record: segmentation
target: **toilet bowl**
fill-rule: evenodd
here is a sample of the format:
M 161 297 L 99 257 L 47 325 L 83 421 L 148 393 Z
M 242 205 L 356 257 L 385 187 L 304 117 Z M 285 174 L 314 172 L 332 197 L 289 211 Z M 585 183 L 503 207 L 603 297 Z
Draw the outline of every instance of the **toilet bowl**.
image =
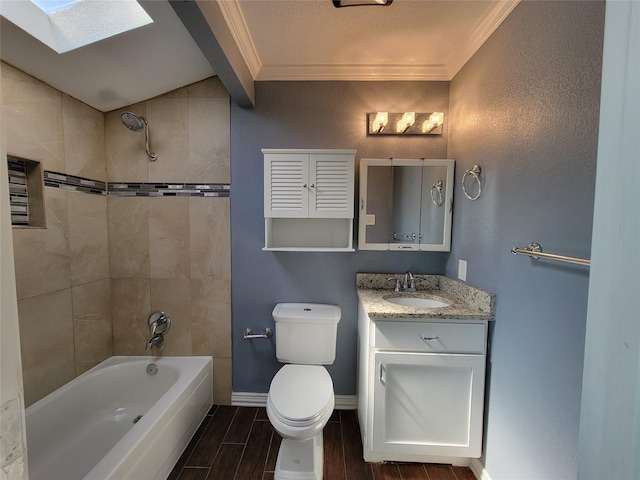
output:
M 334 405 L 333 383 L 326 369 L 322 366 L 308 365 L 293 365 L 287 364 L 280 369 L 272 381 L 267 399 L 267 415 L 273 427 L 283 438 L 277 460 L 275 475 L 275 480 L 322 480 L 323 461 L 322 440 L 322 432 L 333 411 Z
M 275 480 L 323 480 L 323 439 L 322 432 L 334 409 L 335 401 L 332 378 L 323 365 L 332 363 L 335 357 L 336 331 L 341 314 L 339 306 L 305 303 L 277 304 L 272 314 L 276 324 L 276 358 L 285 364 L 272 379 L 267 398 L 267 415 L 272 425 L 282 439 L 276 463 Z

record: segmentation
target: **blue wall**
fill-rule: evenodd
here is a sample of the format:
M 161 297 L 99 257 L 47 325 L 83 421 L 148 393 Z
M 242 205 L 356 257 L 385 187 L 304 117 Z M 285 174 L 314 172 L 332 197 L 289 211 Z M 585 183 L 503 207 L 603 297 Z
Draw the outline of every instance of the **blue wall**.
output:
M 453 248 L 445 271 L 455 277 L 459 259 L 468 260 L 468 282 L 497 294 L 497 314 L 492 333 L 484 466 L 493 480 L 576 478 L 576 467 L 588 284 L 587 268 L 542 261 L 535 263 L 526 257 L 510 255 L 511 246 L 526 246 L 531 240 L 541 243 L 545 251 L 584 257 L 590 256 L 599 110 L 604 4 L 600 2 L 553 2 L 522 2 L 451 83 L 449 155 L 457 160 L 457 186 L 464 171 L 476 163 L 482 166 L 486 182 L 483 196 L 473 203 L 457 193 L 453 217 Z
M 410 138 L 366 137 L 366 113 L 379 110 L 396 111 L 442 111 L 448 114 L 449 82 L 257 82 L 256 87 L 256 108 L 248 110 L 232 106 L 231 117 L 231 170 L 232 290 L 233 392 L 267 392 L 271 379 L 281 365 L 275 360 L 275 343 L 268 341 L 243 341 L 241 332 L 247 327 L 260 332 L 266 325 L 273 328 L 272 309 L 279 302 L 312 302 L 338 304 L 342 310 L 342 319 L 338 326 L 337 361 L 329 368 L 337 394 L 355 394 L 357 313 L 355 278 L 356 272 L 391 272 L 442 273 L 446 259 L 445 253 L 370 252 L 334 253 L 264 252 L 263 183 L 263 158 L 260 148 L 357 148 L 357 158 L 413 157 L 446 158 L 447 135 Z

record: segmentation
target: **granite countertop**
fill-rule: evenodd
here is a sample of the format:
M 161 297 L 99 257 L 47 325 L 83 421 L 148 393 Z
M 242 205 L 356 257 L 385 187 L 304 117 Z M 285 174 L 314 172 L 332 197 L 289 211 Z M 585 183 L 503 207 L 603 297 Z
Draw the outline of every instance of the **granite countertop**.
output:
M 495 309 L 495 295 L 491 293 L 441 275 L 414 275 L 416 292 L 394 291 L 397 278 L 401 278 L 402 274 L 371 274 L 357 273 L 357 292 L 366 312 L 371 320 L 386 320 L 395 319 L 409 321 L 421 321 L 445 320 L 450 319 L 472 321 L 489 321 L 494 319 Z M 388 302 L 385 298 L 404 296 L 429 298 L 446 302 L 450 306 L 438 308 L 424 308 L 404 306 Z

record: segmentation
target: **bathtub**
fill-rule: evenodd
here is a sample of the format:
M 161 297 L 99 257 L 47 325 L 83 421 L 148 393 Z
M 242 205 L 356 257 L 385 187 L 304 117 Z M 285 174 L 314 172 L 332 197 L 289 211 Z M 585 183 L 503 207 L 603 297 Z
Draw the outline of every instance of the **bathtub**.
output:
M 26 409 L 26 417 L 29 475 L 30 480 L 65 479 L 119 480 L 130 479 L 141 480 L 166 478 L 212 405 L 212 357 L 119 357 L 115 356 L 105 361 L 47 396 Z M 146 368 L 151 364 L 157 365 L 157 374 L 149 375 Z

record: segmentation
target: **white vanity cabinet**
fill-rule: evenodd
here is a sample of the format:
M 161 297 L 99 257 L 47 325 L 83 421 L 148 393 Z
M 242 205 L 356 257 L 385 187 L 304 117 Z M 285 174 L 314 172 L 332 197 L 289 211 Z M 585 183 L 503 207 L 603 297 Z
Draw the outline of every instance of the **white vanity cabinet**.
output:
M 370 320 L 360 301 L 358 327 L 358 410 L 365 460 L 374 462 L 387 461 L 408 461 L 468 465 L 471 459 L 481 456 L 487 333 L 487 321 L 426 320 L 408 319 Z
M 353 251 L 352 242 L 353 230 L 355 178 L 355 150 L 289 150 L 263 149 L 264 159 L 264 190 L 265 250 L 332 251 Z

